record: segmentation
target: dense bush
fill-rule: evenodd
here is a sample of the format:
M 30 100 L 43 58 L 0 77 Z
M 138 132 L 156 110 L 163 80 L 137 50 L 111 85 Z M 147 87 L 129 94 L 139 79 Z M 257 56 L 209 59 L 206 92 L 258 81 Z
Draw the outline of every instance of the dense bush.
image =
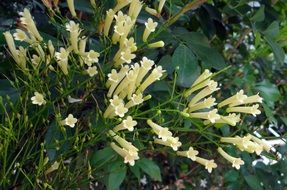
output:
M 1 30 L 4 34 L 0 39 L 2 46 L 0 104 L 1 109 L 0 142 L 0 184 L 3 189 L 167 189 L 175 188 L 180 189 L 216 188 L 233 189 L 284 189 L 287 183 L 285 134 L 287 122 L 286 111 L 286 66 L 284 49 L 286 45 L 286 6 L 284 1 L 249 1 L 241 0 L 223 1 L 189 0 L 159 1 L 119 0 L 115 1 L 92 1 L 83 0 L 60 2 L 55 0 L 23 1 L 18 20 L 12 8 L 1 16 Z M 3 0 L 0 4 L 7 7 L 12 5 Z

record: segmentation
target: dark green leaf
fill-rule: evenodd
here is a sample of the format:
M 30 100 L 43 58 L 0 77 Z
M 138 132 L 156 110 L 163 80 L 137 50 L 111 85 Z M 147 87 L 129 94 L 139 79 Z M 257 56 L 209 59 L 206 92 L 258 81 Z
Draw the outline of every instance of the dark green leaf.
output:
M 224 174 L 224 181 L 227 182 L 233 182 L 237 181 L 239 176 L 239 172 L 234 170 L 230 170 Z
M 146 158 L 143 158 L 139 160 L 136 163 L 136 165 L 140 167 L 141 169 L 142 170 L 147 174 L 154 180 L 156 181 L 160 181 L 162 180 L 161 177 L 160 169 L 158 165 L 156 165 L 156 163 L 151 160 Z
M 245 176 L 244 177 L 245 181 L 246 181 L 250 188 L 252 188 L 254 190 L 263 190 L 262 185 L 261 187 L 260 182 L 257 176 L 253 175 L 247 175 Z
M 284 61 L 285 55 L 284 51 L 277 42 L 273 41 L 269 36 L 265 36 L 265 39 L 270 46 L 274 54 L 276 61 L 280 64 L 284 64 Z
M 254 21 L 255 22 L 259 22 L 263 21 L 265 17 L 265 12 L 264 14 L 265 8 L 265 7 L 266 6 L 262 5 L 251 18 L 250 20 Z
M 271 107 L 273 107 L 274 103 L 275 102 L 279 100 L 281 95 L 280 94 L 279 90 L 278 90 L 277 86 L 271 83 L 267 80 L 265 80 L 261 82 L 256 84 L 256 89 L 260 91 L 260 95 L 263 97 L 264 101 L 268 105 Z
M 125 164 L 121 161 L 119 161 L 114 163 L 113 163 L 109 170 L 110 174 L 108 178 L 108 182 L 107 187 L 108 190 L 115 190 L 119 189 L 120 186 L 123 181 L 124 181 L 126 174 L 127 169 Z
M 91 158 L 91 164 L 95 167 L 99 167 L 97 166 L 105 161 L 110 160 L 114 155 L 115 157 L 115 153 L 111 147 L 107 147 L 101 150 L 97 150 L 99 151 L 94 152 Z
M 200 69 L 197 63 L 197 59 L 196 58 L 192 52 L 187 46 L 183 45 L 179 45 L 175 51 L 172 57 L 172 64 L 174 68 L 178 67 L 177 73 L 178 73 L 177 79 L 177 83 L 179 86 L 186 87 L 190 87 L 193 82 L 200 73 Z

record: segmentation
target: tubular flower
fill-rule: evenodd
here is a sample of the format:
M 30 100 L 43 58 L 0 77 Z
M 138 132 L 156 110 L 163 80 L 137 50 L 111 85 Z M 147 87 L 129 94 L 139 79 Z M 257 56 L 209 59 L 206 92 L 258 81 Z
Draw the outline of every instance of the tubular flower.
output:
M 167 0 L 160 0 L 158 8 L 158 13 L 162 13 L 161 12 L 166 1 Z
M 170 132 L 168 128 L 161 127 L 161 126 L 153 122 L 153 121 L 149 119 L 148 118 L 147 123 L 153 130 L 158 136 L 158 137 L 162 139 L 162 141 L 168 141 L 166 140 L 170 137 L 172 137 L 172 133 Z
M 239 102 L 230 104 L 229 106 L 232 107 L 244 104 L 258 103 L 262 103 L 263 98 L 258 95 L 260 94 L 255 94 L 257 95 L 250 96 L 245 99 L 244 100 L 243 102 Z
M 19 29 L 16 29 L 16 33 L 13 34 L 14 39 L 20 41 L 24 41 L 28 40 L 28 37 L 24 31 Z
M 121 124 L 117 125 L 113 130 L 115 132 L 122 130 L 128 129 L 126 130 L 132 131 L 134 130 L 134 126 L 138 125 L 136 124 L 138 123 L 134 120 L 133 119 L 131 116 L 129 116 L 124 120 L 123 120 Z
M 210 78 L 212 75 L 212 74 L 207 68 L 193 83 L 190 89 L 187 90 L 184 94 L 185 97 L 188 97 L 190 95 L 195 91 L 196 91 L 205 87 L 209 84 Z
M 137 94 L 133 94 L 130 101 L 125 105 L 127 109 L 128 108 L 129 110 L 129 108 L 140 104 L 143 103 L 144 99 L 143 98 L 143 94 L 141 93 Z
M 217 113 L 217 109 L 214 109 L 208 112 L 204 112 L 192 113 L 189 114 L 191 118 L 197 118 L 209 120 L 211 123 L 215 123 L 216 121 L 216 120 L 220 119 L 220 115 L 218 114 Z
M 86 54 L 86 58 L 84 59 L 84 63 L 89 66 L 90 66 L 94 63 L 98 63 L 99 59 L 98 59 L 100 55 L 99 53 L 94 51 L 95 50 L 91 50 Z
M 259 145 L 261 145 L 265 151 L 270 152 L 271 148 L 271 146 L 269 145 L 264 141 L 250 134 L 246 135 L 249 137 L 251 137 L 251 139 Z
M 204 166 L 205 166 L 205 170 L 206 168 L 210 174 L 212 171 L 212 169 L 217 168 L 217 165 L 212 158 L 212 160 L 209 160 L 199 157 L 196 156 L 196 157 L 195 161 Z
M 125 48 L 129 48 L 131 52 L 135 52 L 137 49 L 137 47 L 135 41 L 133 37 L 128 38 L 130 39 L 125 38 L 123 42 L 124 43 L 119 44 L 121 45 L 121 49 Z
M 129 8 L 128 15 L 134 20 L 137 18 L 141 10 L 143 5 L 141 1 L 137 0 L 132 0 L 132 1 Z
M 135 58 L 137 56 L 134 54 L 132 54 L 131 50 L 128 48 L 120 52 L 120 59 L 116 59 L 114 65 L 116 67 L 117 67 L 124 64 L 125 63 L 131 63 L 131 60 Z
M 107 36 L 108 36 L 111 25 L 115 14 L 116 13 L 112 10 L 114 9 L 110 9 L 106 12 L 106 16 L 104 26 L 104 35 Z
M 116 12 L 117 12 L 124 7 L 128 5 L 133 1 L 131 0 L 117 0 L 117 2 L 116 6 L 113 10 Z
M 210 80 L 205 88 L 203 89 L 191 99 L 190 104 L 194 104 L 198 102 L 202 99 L 216 91 L 220 89 L 218 87 L 217 89 L 218 83 L 212 80 Z
M 115 113 L 114 111 L 115 115 L 116 115 L 120 117 L 124 117 L 125 113 L 129 112 L 128 111 L 128 109 L 124 106 L 123 102 L 122 104 L 119 104 L 119 105 L 115 107 Z
M 116 70 L 112 70 L 112 73 L 108 74 L 109 79 L 107 85 L 110 86 L 107 96 L 110 97 L 111 97 L 119 83 L 124 79 L 126 75 L 130 68 L 126 65 L 127 66 L 123 66 L 119 72 L 120 73 L 116 73 Z
M 158 15 L 157 10 L 154 9 L 149 7 L 145 7 L 145 11 L 152 15 L 157 17 Z
M 42 94 L 38 92 L 34 92 L 34 96 L 32 97 L 31 98 L 32 104 L 36 104 L 40 106 L 43 105 L 47 104 L 46 103 L 46 102 L 43 95 Z
M 247 97 L 248 96 L 244 95 L 244 91 L 242 90 L 241 90 L 234 95 L 226 99 L 218 104 L 219 109 L 220 108 L 226 105 L 233 104 L 239 104 L 237 105 L 243 104 L 245 100 Z
M 135 160 L 138 160 L 139 158 L 138 154 L 137 152 L 129 151 L 125 149 L 120 147 L 114 143 L 112 141 L 111 145 L 112 149 L 116 152 L 122 157 L 124 158 L 124 163 L 128 163 L 132 166 L 134 166 L 135 162 Z
M 41 60 L 42 59 L 38 56 L 34 54 L 33 53 L 31 61 L 33 65 L 38 66 L 40 64 Z
M 77 15 L 75 11 L 74 2 L 74 0 L 67 0 L 67 4 L 70 12 L 73 17 L 76 17 Z
M 91 66 L 93 67 L 88 67 L 88 69 L 86 70 L 89 76 L 92 77 L 98 73 L 97 68 L 96 66 Z
M 152 73 L 146 78 L 144 82 L 140 85 L 139 90 L 142 92 L 151 84 L 157 80 L 160 80 L 160 78 L 163 74 L 166 71 L 164 70 L 163 70 L 161 66 L 157 66 L 157 67 L 153 69 Z
M 3 33 L 7 44 L 10 52 L 14 60 L 22 69 L 26 69 L 26 49 L 25 49 L 21 46 L 20 45 L 19 49 L 20 50 L 16 49 L 13 37 L 9 31 Z
M 145 21 L 145 27 L 146 25 L 143 35 L 143 41 L 146 42 L 151 32 L 154 32 L 158 24 L 157 22 L 153 22 L 153 19 L 151 18 L 150 17 L 146 23 Z
M 72 114 L 69 114 L 68 117 L 63 120 L 62 121 L 61 123 L 65 125 L 67 125 L 71 127 L 72 129 L 74 127 L 78 120 L 75 118 L 74 117 Z
M 263 150 L 263 146 L 254 142 L 251 141 L 251 138 L 253 137 L 249 136 L 240 137 L 236 136 L 238 137 L 223 137 L 219 140 L 222 142 L 229 143 L 236 145 L 241 151 L 246 151 L 250 153 L 252 153 L 256 152 L 257 155 L 261 154 L 261 153 Z
M 130 84 L 134 81 L 135 81 L 135 80 L 137 76 L 137 72 L 133 71 L 135 70 L 130 70 L 126 75 L 126 76 L 121 82 L 116 89 L 114 93 L 114 95 L 116 95 L 120 94 L 120 97 L 124 98 L 127 95 L 128 91 L 123 91 L 126 90 L 124 89 L 129 90 L 127 89 L 129 85 Z M 123 92 L 124 94 L 124 95 L 122 94 Z
M 256 104 L 250 107 L 230 107 L 226 109 L 228 110 L 225 110 L 229 113 L 231 112 L 235 112 L 244 113 L 251 114 L 255 117 L 257 115 L 261 113 L 261 112 L 258 108 L 260 107 L 258 106 L 260 105 Z
M 142 81 L 142 80 L 148 72 L 150 69 L 151 71 L 152 66 L 154 65 L 154 61 L 151 60 L 145 57 L 143 57 L 141 61 L 140 60 L 141 66 L 136 80 L 136 84 L 138 87 Z
M 236 114 L 232 113 L 234 114 L 229 114 L 228 116 L 224 116 L 220 115 L 220 119 L 216 120 L 215 123 L 227 124 L 233 126 L 235 126 L 237 122 L 238 123 L 240 120 L 240 114 Z M 205 125 L 206 123 L 206 125 L 210 123 L 207 119 L 204 123 Z
M 179 140 L 179 138 L 178 137 L 174 137 L 170 136 L 171 137 L 168 137 L 166 141 L 164 141 L 161 139 L 155 139 L 154 141 L 155 143 L 171 147 L 174 151 L 177 151 L 178 149 L 182 144 Z
M 57 60 L 57 62 L 59 66 L 65 75 L 69 74 L 68 73 L 68 60 L 69 52 L 65 49 L 61 47 L 60 50 L 60 52 L 56 52 L 55 55 L 55 56 Z
M 216 102 L 215 98 L 210 97 L 208 98 L 203 100 L 203 101 L 193 104 L 189 104 L 188 107 L 189 112 L 191 112 L 207 108 L 211 108 L 212 106 L 216 105 L 215 100 Z
M 192 160 L 193 161 L 197 160 L 196 159 L 196 155 L 197 156 L 199 152 L 192 147 L 188 147 L 190 148 L 186 151 L 177 151 L 176 154 L 180 156 L 186 157 Z
M 104 114 L 105 119 L 106 118 L 111 114 L 112 114 L 113 111 L 114 113 L 115 108 L 121 104 L 122 104 L 125 102 L 116 95 L 114 95 L 112 100 L 111 98 L 109 101 L 110 103 Z
M 244 165 L 244 161 L 240 158 L 238 158 L 231 156 L 225 152 L 222 148 L 218 147 L 220 148 L 217 149 L 221 156 L 227 160 L 228 161 L 232 163 L 232 167 L 237 168 L 235 169 L 239 170 L 241 165 Z
M 148 45 L 149 48 L 159 48 L 164 47 L 165 43 L 163 41 L 159 41 L 157 42 L 156 42 L 149 44 Z
M 21 23 L 24 25 L 25 25 L 25 27 L 31 35 L 37 39 L 38 41 L 42 41 L 43 39 L 39 33 L 36 26 L 28 9 L 25 8 L 23 12 L 20 12 L 21 17 L 20 18 Z
M 79 24 L 77 24 L 73 21 L 71 21 L 67 24 L 66 25 L 66 30 L 70 32 L 70 42 L 73 49 L 77 54 L 79 51 L 78 43 L 79 39 L 79 37 L 81 30 L 79 27 Z

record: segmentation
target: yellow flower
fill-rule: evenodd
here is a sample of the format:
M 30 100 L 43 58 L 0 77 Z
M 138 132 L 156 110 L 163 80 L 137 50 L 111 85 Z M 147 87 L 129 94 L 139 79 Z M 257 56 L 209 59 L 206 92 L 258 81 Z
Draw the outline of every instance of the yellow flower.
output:
M 67 24 L 66 25 L 66 30 L 70 32 L 70 42 L 73 49 L 77 54 L 79 51 L 78 45 L 79 37 L 81 30 L 79 27 L 79 24 L 77 24 L 73 21 L 71 21 Z
M 141 10 L 142 6 L 143 6 L 141 1 L 137 0 L 132 0 L 132 1 L 129 8 L 128 15 L 134 20 L 137 18 Z
M 230 124 L 228 125 L 235 126 L 240 120 L 240 114 L 236 114 L 232 113 L 234 114 L 229 114 L 228 116 L 224 116 L 220 115 L 220 119 L 216 120 L 215 123 Z M 209 121 L 205 121 L 204 124 L 208 124 L 210 123 Z
M 205 166 L 205 170 L 206 168 L 210 174 L 212 171 L 212 169 L 217 168 L 217 164 L 215 163 L 213 159 L 212 160 L 208 160 L 200 157 L 196 157 L 195 161 L 199 163 L 200 164 Z
M 117 116 L 122 117 L 124 117 L 125 113 L 129 112 L 128 111 L 128 110 L 124 105 L 122 102 L 121 104 L 120 104 L 114 108 L 115 110 L 115 112 L 114 112 Z
M 114 143 L 111 143 L 111 147 L 121 156 L 124 158 L 124 163 L 128 163 L 132 166 L 134 166 L 135 162 L 135 160 L 138 160 L 139 158 L 138 153 L 133 151 L 129 151 L 124 148 L 119 147 L 119 146 Z
M 210 81 L 210 76 L 211 78 L 212 74 L 208 69 L 205 69 L 205 70 L 193 83 L 190 89 L 185 92 L 184 95 L 186 97 L 187 97 L 193 93 L 193 92 L 203 88 L 207 86 L 208 85 Z
M 142 82 L 142 80 L 148 72 L 150 69 L 151 71 L 152 66 L 154 65 L 154 61 L 147 58 L 148 57 L 143 57 L 141 61 L 140 62 L 141 66 L 136 80 L 136 84 L 137 86 L 141 84 L 140 83 Z
M 67 118 L 65 118 L 62 122 L 62 124 L 67 125 L 73 128 L 77 122 L 78 120 L 75 118 L 74 117 L 72 114 L 69 114 Z
M 217 113 L 217 109 L 214 109 L 208 112 L 203 112 L 191 113 L 189 114 L 191 118 L 197 118 L 209 120 L 211 123 L 215 123 L 216 121 L 216 120 L 220 119 L 220 115 L 218 114 Z
M 242 90 L 241 90 L 234 95 L 226 99 L 218 104 L 219 109 L 220 108 L 226 105 L 231 104 L 235 104 L 236 106 L 236 104 L 240 105 L 240 104 L 244 103 L 244 102 L 247 97 L 248 96 L 244 95 L 244 91 Z
M 33 53 L 31 61 L 33 65 L 34 64 L 36 66 L 38 66 L 40 64 L 41 60 L 42 59 L 38 56 L 34 54 Z
M 231 112 L 235 112 L 244 113 L 251 114 L 255 117 L 257 115 L 261 113 L 261 112 L 258 108 L 260 107 L 258 106 L 260 105 L 256 104 L 250 107 L 230 107 L 226 109 L 226 112 L 230 113 Z
M 117 125 L 113 130 L 115 132 L 122 130 L 128 129 L 126 130 L 132 131 L 134 130 L 134 126 L 138 125 L 136 124 L 138 123 L 134 120 L 133 119 L 131 116 L 129 116 L 124 120 L 123 120 L 121 124 Z
M 148 45 L 149 48 L 159 48 L 164 47 L 165 43 L 163 41 L 159 41 L 157 42 L 156 42 L 149 44 Z
M 177 151 L 177 155 L 189 158 L 190 159 L 193 161 L 197 160 L 196 159 L 196 155 L 197 156 L 199 152 L 192 147 L 189 147 L 188 151 Z
M 247 135 L 248 137 L 251 136 L 251 139 L 258 144 L 262 146 L 265 151 L 270 152 L 271 148 L 271 146 L 269 145 L 264 141 L 250 134 Z
M 154 32 L 158 24 L 157 22 L 154 22 L 152 18 L 150 18 L 146 21 L 148 22 L 145 22 L 145 27 L 146 25 L 143 35 L 143 41 L 146 42 L 151 32 Z
M 157 14 L 157 10 L 154 9 L 146 6 L 145 9 L 145 11 L 152 15 L 157 17 L 158 13 Z
M 24 31 L 19 29 L 16 29 L 16 33 L 13 34 L 15 40 L 22 41 L 24 41 L 28 39 L 28 37 Z
M 240 158 L 238 158 L 231 156 L 225 152 L 222 148 L 218 147 L 220 148 L 217 149 L 221 156 L 227 160 L 232 163 L 232 167 L 237 168 L 235 169 L 239 170 L 241 165 L 244 165 L 244 161 Z
M 124 106 L 129 109 L 129 108 L 140 104 L 143 103 L 144 99 L 143 98 L 143 94 L 141 93 L 137 94 L 133 94 L 130 101 Z
M 132 2 L 132 0 L 117 0 L 117 3 L 115 8 L 114 9 L 115 13 L 116 12 L 118 11 Z
M 257 95 L 250 96 L 243 100 L 245 101 L 241 102 L 238 102 L 230 104 L 229 106 L 232 107 L 244 104 L 258 103 L 262 103 L 262 99 L 263 100 L 259 95 L 260 94 L 255 94 Z
M 167 0 L 160 0 L 158 8 L 158 13 L 162 13 L 161 12 L 166 1 Z
M 174 151 L 177 151 L 178 149 L 182 144 L 179 140 L 179 138 L 178 137 L 174 137 L 170 136 L 171 137 L 168 137 L 166 141 L 164 141 L 161 139 L 155 139 L 154 141 L 155 143 L 171 147 Z
M 205 99 L 202 101 L 195 104 L 190 104 L 188 105 L 189 111 L 190 112 L 196 111 L 202 109 L 209 108 L 217 104 L 214 102 L 216 101 L 215 98 L 210 97 L 206 99 Z
M 37 92 L 34 92 L 34 96 L 32 98 L 31 96 L 32 104 L 36 104 L 40 106 L 43 105 L 47 104 L 46 103 L 46 102 L 43 95 Z
M 210 80 L 205 88 L 203 89 L 199 92 L 191 99 L 190 104 L 194 104 L 196 103 L 207 96 L 208 96 L 214 92 L 220 89 L 218 87 L 217 89 L 218 83 L 212 80 Z
M 156 66 L 158 67 L 154 68 L 152 72 L 139 87 L 139 90 L 142 92 L 150 85 L 157 80 L 160 80 L 160 76 L 161 78 L 162 76 L 165 71 L 166 70 L 163 70 L 161 66 Z
M 91 50 L 86 54 L 86 58 L 84 59 L 84 63 L 89 66 L 93 65 L 91 64 L 94 63 L 98 63 L 99 59 L 98 59 L 100 55 L 99 53 L 94 51 L 95 50 Z
M 96 66 L 91 66 L 93 67 L 88 67 L 88 69 L 86 70 L 90 77 L 92 77 L 98 73 L 97 68 Z
M 168 128 L 161 127 L 161 126 L 153 122 L 153 121 L 149 119 L 148 118 L 147 123 L 153 130 L 158 136 L 158 137 L 162 139 L 162 141 L 168 141 L 166 140 L 170 137 L 172 137 L 172 133 L 170 132 Z
M 67 0 L 67 4 L 70 12 L 73 17 L 76 17 L 77 15 L 75 11 L 74 2 L 74 0 Z
M 106 12 L 106 16 L 104 26 L 104 35 L 107 36 L 108 36 L 110 28 L 111 25 L 115 14 L 116 13 L 112 10 L 114 9 L 110 9 Z

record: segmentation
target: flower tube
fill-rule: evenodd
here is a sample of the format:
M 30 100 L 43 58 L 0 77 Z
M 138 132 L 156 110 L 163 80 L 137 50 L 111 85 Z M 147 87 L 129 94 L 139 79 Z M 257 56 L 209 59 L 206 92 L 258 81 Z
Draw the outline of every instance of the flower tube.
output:
M 262 103 L 263 98 L 258 95 L 260 94 L 255 94 L 257 95 L 250 96 L 243 100 L 245 101 L 242 102 L 238 102 L 230 104 L 229 106 L 232 107 L 244 104 L 258 103 Z
M 142 80 L 148 72 L 152 67 L 154 65 L 154 61 L 147 58 L 148 57 L 143 57 L 141 61 L 140 60 L 141 65 L 136 81 L 136 86 L 139 86 L 142 81 Z
M 196 155 L 197 156 L 199 152 L 192 147 L 188 147 L 190 148 L 186 151 L 177 151 L 176 154 L 180 156 L 186 157 L 192 160 L 193 161 L 197 160 L 196 159 Z
M 166 140 L 170 137 L 172 137 L 172 133 L 170 132 L 168 128 L 161 127 L 161 126 L 153 122 L 153 121 L 149 119 L 148 118 L 147 123 L 153 130 L 158 136 L 158 137 L 162 139 L 162 141 L 168 141 Z
M 106 16 L 104 26 L 104 35 L 107 36 L 108 36 L 111 25 L 115 14 L 116 13 L 112 10 L 114 9 L 110 9 L 106 12 Z
M 67 4 L 70 12 L 73 17 L 76 17 L 77 15 L 75 11 L 74 2 L 74 0 L 67 0 Z
M 179 138 L 178 137 L 174 137 L 170 136 L 171 137 L 168 137 L 166 141 L 165 141 L 161 139 L 155 139 L 154 141 L 155 143 L 170 147 L 175 151 L 179 150 L 178 149 L 182 144 L 179 140 Z
M 202 101 L 195 104 L 189 104 L 188 107 L 189 112 L 197 111 L 198 110 L 212 107 L 212 106 L 216 105 L 215 100 L 216 102 L 215 98 L 210 97 L 206 99 L 205 99 Z
M 240 158 L 238 158 L 231 156 L 225 152 L 222 148 L 218 147 L 220 148 L 217 149 L 221 156 L 227 160 L 228 161 L 232 163 L 232 167 L 237 168 L 235 169 L 239 170 L 241 165 L 244 165 L 244 161 Z
M 146 42 L 151 32 L 154 32 L 158 24 L 157 22 L 153 22 L 153 19 L 152 18 L 148 18 L 148 20 L 149 21 L 145 22 L 145 26 L 146 26 L 144 31 L 142 40 L 145 42 Z
M 207 96 L 208 96 L 214 92 L 220 89 L 218 88 L 217 87 L 218 83 L 212 80 L 210 81 L 209 81 L 208 85 L 192 98 L 190 102 L 191 105 L 196 103 Z
M 197 118 L 209 120 L 211 123 L 215 123 L 216 121 L 216 120 L 220 119 L 220 115 L 218 114 L 217 113 L 217 109 L 214 109 L 208 112 L 203 112 L 191 113 L 189 114 L 191 118 Z
M 235 112 L 244 113 L 251 114 L 255 117 L 257 115 L 261 113 L 261 112 L 258 108 L 260 107 L 258 106 L 260 105 L 256 104 L 250 107 L 230 107 L 226 109 L 228 110 L 225 110 L 229 113 L 231 112 Z
M 124 120 L 123 119 L 122 123 L 113 128 L 114 133 L 115 132 L 119 132 L 118 131 L 127 129 L 128 131 L 132 131 L 134 130 L 134 126 L 138 125 L 136 124 L 138 123 L 134 120 L 133 119 L 131 116 L 129 116 Z
M 166 71 L 164 70 L 163 70 L 161 66 L 156 66 L 158 67 L 154 68 L 152 72 L 146 79 L 139 87 L 139 90 L 142 92 L 151 84 L 157 80 L 160 80 L 160 78 L 163 74 Z
M 208 170 L 209 173 L 213 172 L 212 171 L 212 169 L 217 168 L 217 165 L 212 158 L 212 160 L 209 160 L 199 157 L 196 156 L 196 157 L 195 161 L 200 164 L 206 167 L 204 168 L 207 170 Z
M 244 103 L 244 101 L 247 97 L 248 96 L 244 95 L 244 91 L 242 90 L 241 90 L 234 95 L 226 99 L 218 104 L 218 108 L 220 108 L 226 105 L 231 104 L 238 104 L 238 105 L 242 103 Z

